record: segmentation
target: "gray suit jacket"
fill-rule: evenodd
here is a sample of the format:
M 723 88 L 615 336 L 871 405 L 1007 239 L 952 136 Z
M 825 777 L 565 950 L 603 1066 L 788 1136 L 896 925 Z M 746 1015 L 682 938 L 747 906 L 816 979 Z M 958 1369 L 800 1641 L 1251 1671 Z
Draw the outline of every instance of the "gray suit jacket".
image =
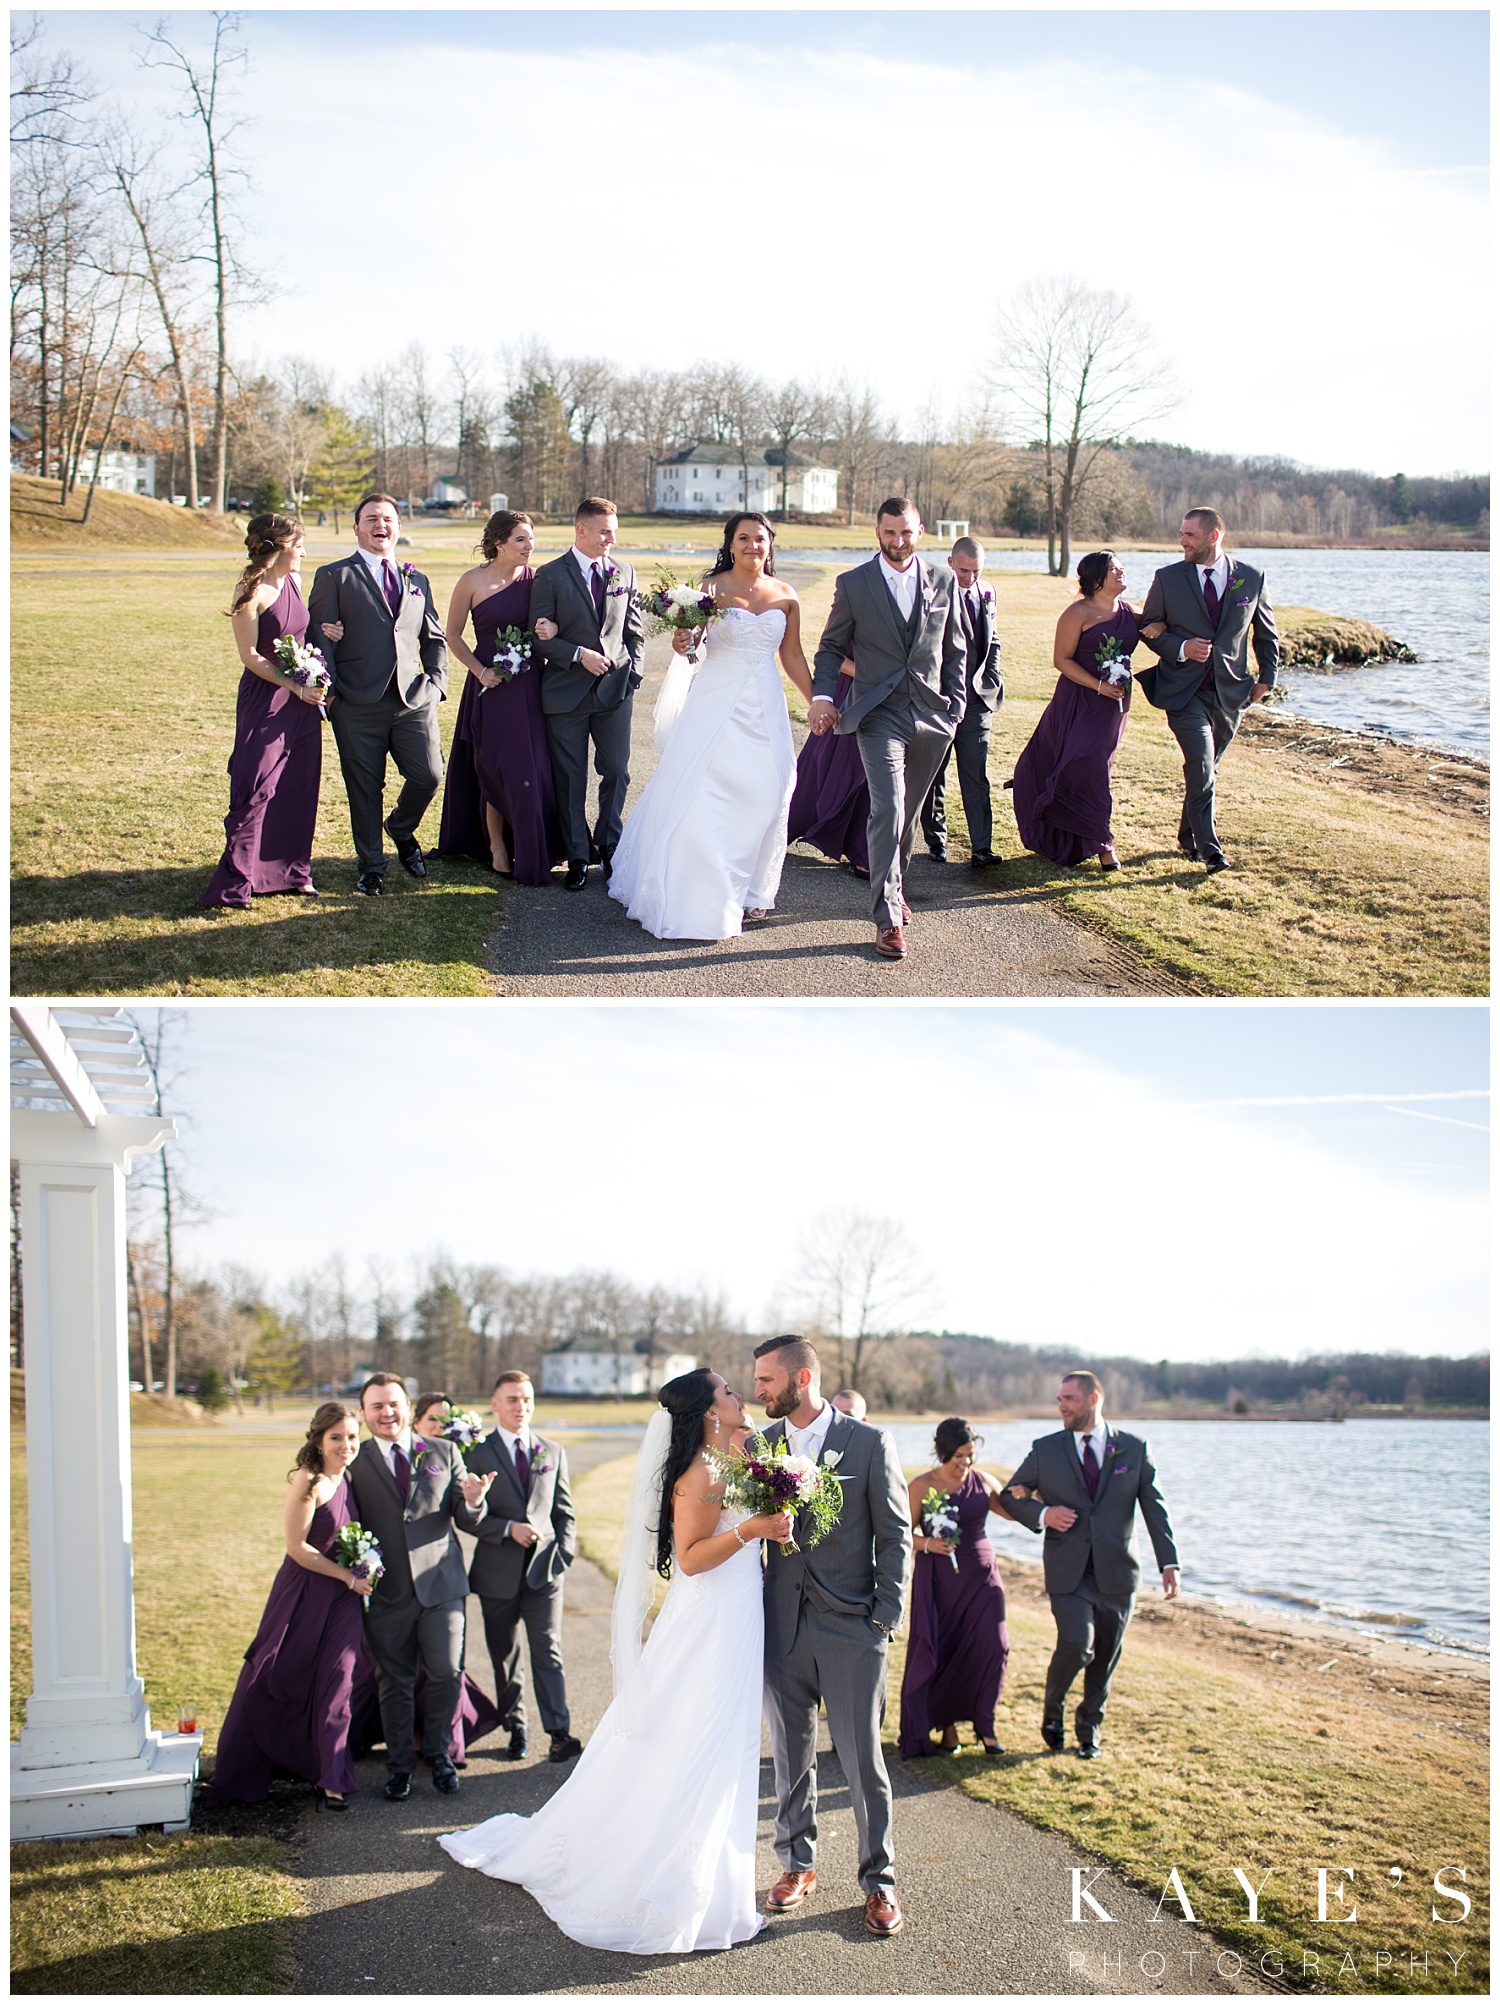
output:
M 1195 564 L 1183 561 L 1157 571 L 1141 611 L 1140 625 L 1165 620 L 1168 630 L 1155 640 L 1142 642 L 1159 657 L 1159 665 L 1138 672 L 1136 678 L 1149 703 L 1172 712 L 1185 706 L 1211 667 L 1218 701 L 1227 710 L 1237 710 L 1247 704 L 1257 680 L 1275 685 L 1280 646 L 1272 608 L 1264 596 L 1264 574 L 1234 559 L 1217 629 L 1211 620 Z M 1214 653 L 1207 664 L 1182 659 L 1182 644 L 1193 637 L 1211 641 Z M 1252 672 L 1249 661 L 1252 644 L 1257 668 Z
M 477 1534 L 487 1514 L 488 1497 L 471 1511 L 458 1484 L 465 1468 L 457 1446 L 445 1440 L 424 1441 L 414 1466 L 405 1508 L 382 1451 L 372 1439 L 365 1440 L 349 1471 L 360 1523 L 379 1540 L 386 1569 L 369 1600 L 372 1607 L 393 1607 L 414 1597 L 424 1608 L 466 1598 L 467 1585 L 462 1552 L 453 1528 L 455 1523 L 471 1534 Z
M 966 642 L 966 712 L 984 711 L 991 712 L 1003 701 L 1004 694 L 1001 664 L 1001 643 L 992 588 L 980 586 L 980 615 Z
M 787 1557 L 775 1541 L 766 1541 L 765 1600 L 765 1643 L 767 1658 L 774 1661 L 792 1650 L 803 1600 L 824 1615 L 852 1617 L 866 1625 L 871 1641 L 878 1641 L 873 1623 L 894 1631 L 900 1620 L 912 1552 L 907 1492 L 892 1437 L 885 1431 L 835 1412 L 819 1461 L 835 1453 L 844 1506 L 835 1528 L 817 1545 Z M 768 1442 L 786 1438 L 784 1422 L 776 1421 L 764 1430 Z
M 878 556 L 836 579 L 833 604 L 814 659 L 813 694 L 832 699 L 839 675 L 847 667 L 855 678 L 835 729 L 845 736 L 856 729 L 861 719 L 902 686 L 952 734 L 964 712 L 967 648 L 956 604 L 956 581 L 949 568 L 918 557 L 922 612 L 910 647 Z
M 560 713 L 583 707 L 613 709 L 640 684 L 639 661 L 644 645 L 644 625 L 636 597 L 636 577 L 631 565 L 612 555 L 607 561 L 614 574 L 607 578 L 603 621 L 598 618 L 590 590 L 571 549 L 538 570 L 532 588 L 529 617 L 553 620 L 560 627 L 556 639 L 536 644 L 543 662 L 540 689 L 543 712 Z M 598 652 L 615 664 L 609 672 L 597 678 L 573 658 L 579 647 Z
M 404 708 L 418 709 L 443 701 L 447 691 L 447 646 L 430 585 L 423 573 L 406 574 L 400 614 L 393 619 L 388 603 L 362 557 L 354 554 L 317 569 L 308 603 L 309 623 L 307 642 L 321 651 L 332 672 L 334 700 L 356 704 L 372 704 L 383 698 L 395 669 L 395 689 Z M 324 622 L 343 622 L 344 639 L 334 644 L 321 633 Z
M 511 1600 L 523 1587 L 542 1588 L 561 1578 L 576 1556 L 576 1533 L 565 1452 L 557 1442 L 534 1432 L 528 1492 L 522 1496 L 511 1451 L 496 1429 L 467 1452 L 468 1468 L 480 1476 L 493 1472 L 495 1479 L 486 1498 L 488 1516 L 480 1531 L 469 1573 L 469 1587 L 479 1595 Z M 527 1549 L 510 1537 L 509 1524 L 525 1520 L 537 1533 L 536 1543 Z
M 1090 1500 L 1076 1443 L 1067 1429 L 1037 1439 L 1009 1482 L 1040 1490 L 1040 1498 L 1015 1499 L 1004 1494 L 1004 1513 L 1037 1532 L 1044 1509 L 1055 1504 L 1071 1507 L 1078 1515 L 1068 1532 L 1045 1528 L 1043 1554 L 1046 1587 L 1051 1594 L 1075 1591 L 1092 1556 L 1095 1579 L 1102 1594 L 1122 1601 L 1135 1593 L 1140 1572 L 1131 1544 L 1136 1508 L 1140 1507 L 1159 1567 L 1178 1564 L 1172 1530 L 1146 1440 L 1106 1424 L 1107 1438 L 1096 1499 Z

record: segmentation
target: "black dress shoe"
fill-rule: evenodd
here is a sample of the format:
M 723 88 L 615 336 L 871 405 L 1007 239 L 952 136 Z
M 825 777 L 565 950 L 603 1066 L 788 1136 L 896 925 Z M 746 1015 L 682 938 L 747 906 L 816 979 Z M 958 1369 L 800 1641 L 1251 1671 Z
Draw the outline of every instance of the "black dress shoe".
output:
M 438 1792 L 446 1795 L 457 1793 L 460 1787 L 460 1780 L 455 1767 L 451 1760 L 433 1763 L 432 1767 L 434 1787 Z
M 383 891 L 383 878 L 381 873 L 373 871 L 365 871 L 360 873 L 358 880 L 358 890 L 363 894 L 371 896 L 381 895 Z
M 1191 861 L 1197 862 L 1201 860 L 1196 838 L 1190 831 L 1179 830 L 1178 845 L 1183 854 Z
M 428 876 L 427 864 L 419 844 L 414 840 L 404 847 L 398 846 L 398 856 L 403 868 L 415 878 L 424 879 Z
M 869 881 L 870 873 L 869 868 L 860 866 L 853 862 L 846 860 L 845 867 L 857 878 L 863 881 Z
M 552 1763 L 561 1763 L 572 1759 L 581 1754 L 583 1750 L 581 1741 L 567 1733 L 554 1733 L 551 1737 L 547 1760 Z
M 1061 1751 L 1065 1745 L 1065 1732 L 1061 1723 L 1052 1723 L 1044 1720 L 1041 1727 L 1042 1738 L 1047 1746 L 1055 1751 Z
M 612 860 L 614 852 L 612 849 L 607 851 L 600 851 L 600 860 L 603 879 L 606 883 L 612 878 Z
M 1227 857 L 1220 853 L 1205 859 L 1205 869 L 1207 874 L 1215 874 L 1230 870 L 1232 867 Z
M 384 1788 L 384 1794 L 390 1801 L 404 1801 L 409 1798 L 411 1791 L 411 1773 L 390 1773 Z
M 521 1727 L 511 1731 L 506 1758 L 515 1761 L 523 1760 L 527 1755 L 529 1747 L 527 1728 Z
M 1101 1750 L 1098 1741 L 1080 1741 L 1077 1748 L 1077 1757 L 1082 1760 L 1092 1760 L 1100 1757 Z
M 584 861 L 569 858 L 563 887 L 570 891 L 580 891 L 586 883 L 588 867 Z
M 973 851 L 970 858 L 971 867 L 980 868 L 998 865 L 1002 860 L 1001 856 L 996 852 L 990 849 Z
M 943 862 L 947 861 L 946 839 L 929 839 L 927 843 L 928 856 L 934 861 Z

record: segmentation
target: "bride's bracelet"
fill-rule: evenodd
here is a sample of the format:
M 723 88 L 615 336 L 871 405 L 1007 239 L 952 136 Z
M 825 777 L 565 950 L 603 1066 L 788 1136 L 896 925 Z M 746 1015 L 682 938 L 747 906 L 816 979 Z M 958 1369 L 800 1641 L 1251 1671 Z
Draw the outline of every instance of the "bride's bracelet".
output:
M 740 1525 L 737 1525 L 730 1528 L 734 1537 L 735 1537 L 738 1545 L 742 1548 L 747 1544 L 743 1537 L 742 1538 Z

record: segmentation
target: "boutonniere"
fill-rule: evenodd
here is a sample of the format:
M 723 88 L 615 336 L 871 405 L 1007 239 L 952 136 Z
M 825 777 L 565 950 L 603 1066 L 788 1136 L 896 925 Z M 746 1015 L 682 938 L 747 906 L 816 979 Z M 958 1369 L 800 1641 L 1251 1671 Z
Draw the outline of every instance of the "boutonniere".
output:
M 420 597 L 422 594 L 414 564 L 408 560 L 401 564 L 400 568 L 404 589 Z
M 991 587 L 981 587 L 980 597 L 983 603 L 988 607 L 993 608 L 995 603 L 995 590 Z
M 550 1472 L 552 1465 L 546 1458 L 544 1451 L 539 1451 L 533 1455 L 530 1464 L 530 1475 L 532 1479 Z
M 607 562 L 604 569 L 604 577 L 607 597 L 614 598 L 626 596 L 629 588 L 619 582 L 620 574 L 617 566 Z
M 831 1451 L 824 1454 L 822 1458 L 824 1465 L 831 1468 L 836 1467 L 842 1458 L 842 1451 Z

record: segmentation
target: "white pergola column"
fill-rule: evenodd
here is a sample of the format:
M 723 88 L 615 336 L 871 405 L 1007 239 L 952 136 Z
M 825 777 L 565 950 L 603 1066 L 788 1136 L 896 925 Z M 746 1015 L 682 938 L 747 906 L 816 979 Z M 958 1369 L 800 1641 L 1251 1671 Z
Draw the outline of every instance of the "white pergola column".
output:
M 73 1113 L 12 1111 L 12 1154 L 20 1172 L 33 1681 L 21 1737 L 10 1753 L 13 1839 L 130 1834 L 141 1824 L 187 1825 L 202 1736 L 153 1732 L 135 1657 L 126 1277 L 125 1170 L 132 1157 L 153 1152 L 177 1133 L 169 1118 L 102 1114 L 90 1125 Z

